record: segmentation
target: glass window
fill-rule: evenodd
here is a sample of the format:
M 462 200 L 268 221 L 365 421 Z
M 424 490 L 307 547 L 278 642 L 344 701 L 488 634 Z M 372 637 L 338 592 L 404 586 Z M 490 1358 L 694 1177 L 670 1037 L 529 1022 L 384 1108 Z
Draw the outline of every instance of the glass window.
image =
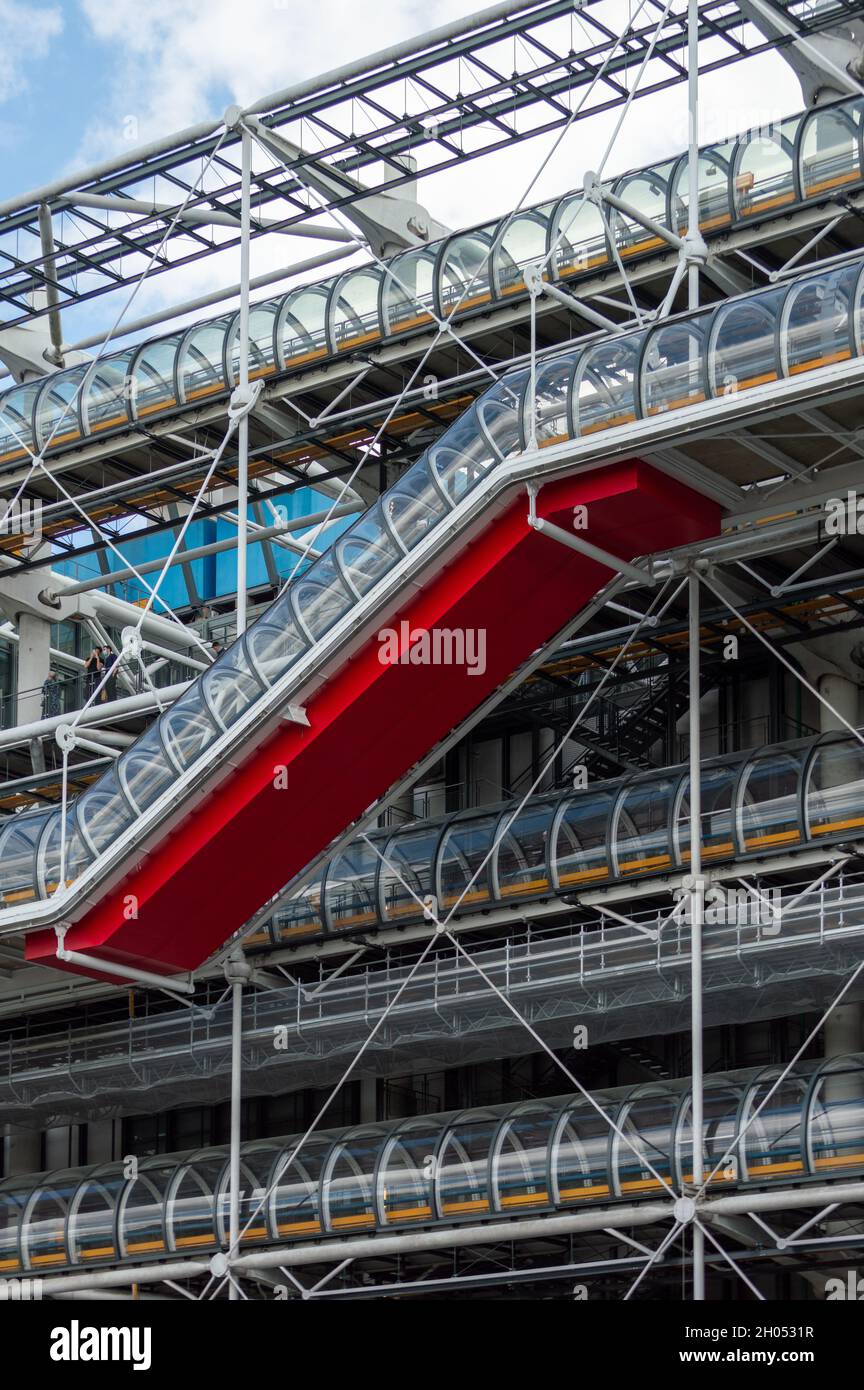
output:
M 859 268 L 853 267 L 820 276 L 810 277 L 791 286 L 787 294 L 781 321 L 781 346 L 784 370 L 789 376 L 847 360 L 852 357 L 854 349 L 852 307 Z
M 672 1156 L 673 1124 L 679 1099 L 675 1093 L 651 1087 L 647 1092 L 627 1104 L 616 1122 L 621 1134 L 612 1132 L 613 1161 L 618 1193 L 621 1197 L 634 1196 L 664 1190 L 664 1183 L 672 1185 Z
M 490 441 L 479 426 L 476 402 L 447 432 L 442 442 L 433 446 L 428 453 L 428 466 L 434 470 L 442 489 L 455 505 L 485 474 L 497 460 Z
M 48 897 L 59 887 L 61 847 L 61 815 L 59 808 L 50 815 L 44 832 L 40 839 L 38 854 L 38 880 L 40 897 Z M 77 823 L 76 810 L 74 806 L 67 811 L 65 845 L 65 879 L 67 887 L 84 869 L 94 856 L 84 841 Z
M 450 909 L 458 905 L 460 910 L 469 910 L 479 904 L 489 902 L 492 896 L 490 852 L 498 818 L 489 815 L 453 821 L 445 832 L 438 860 L 439 904 L 442 909 Z
M 858 100 L 813 112 L 806 118 L 800 145 L 800 175 L 803 197 L 809 198 L 831 193 L 861 179 L 862 172 L 861 148 L 862 103 Z
M 35 452 L 35 441 L 33 431 L 33 409 L 35 399 L 42 387 L 43 379 L 14 388 L 0 397 L 0 462 L 8 462 L 27 456 L 28 449 Z
M 293 368 L 326 355 L 329 350 L 326 331 L 329 290 L 326 286 L 310 287 L 292 292 L 283 302 L 276 328 L 276 343 L 280 358 L 280 365 L 287 368 Z
M 585 885 L 608 878 L 610 874 L 610 866 L 607 850 L 607 828 L 612 809 L 613 795 L 608 792 L 591 792 L 585 791 L 567 800 L 559 811 L 555 832 L 555 855 L 553 865 L 555 887 L 564 889 L 576 884 Z
M 703 1173 L 707 1179 L 717 1164 L 722 1164 L 711 1181 L 720 1184 L 738 1179 L 738 1145 L 735 1141 L 738 1134 L 738 1117 L 742 1096 L 741 1088 L 713 1082 L 709 1079 L 704 1091 L 703 1108 Z M 682 1106 L 677 1127 L 678 1169 L 681 1182 L 693 1183 L 692 1095 L 688 1094 Z
M 699 227 L 703 233 L 711 233 L 730 224 L 732 220 L 730 196 L 730 166 L 735 150 L 735 142 L 729 142 L 700 152 L 698 164 Z M 672 180 L 671 205 L 673 230 L 682 237 L 689 231 L 689 159 L 686 155 L 679 163 Z
M 82 415 L 85 435 L 128 424 L 129 419 L 127 405 L 131 392 L 130 364 L 134 354 L 134 349 L 121 355 L 100 360 L 89 371 L 82 389 Z
M 552 261 L 557 278 L 564 279 L 607 265 L 610 260 L 605 227 L 599 208 L 592 202 L 586 201 L 583 194 L 578 194 L 561 202 L 555 215 L 551 233 Z
M 455 311 L 464 312 L 489 302 L 491 298 L 491 271 L 490 256 L 494 227 L 456 236 L 445 245 L 439 280 L 442 315 L 448 316 Z
M 629 175 L 618 182 L 614 189 L 615 194 L 644 216 L 662 225 L 667 223 L 668 183 L 673 166 L 671 161 L 652 169 Z M 637 220 L 614 210 L 611 224 L 622 261 L 635 255 L 659 249 L 669 244 Z
M 325 915 L 328 929 L 348 931 L 378 925 L 379 918 L 375 885 L 380 858 L 371 845 L 361 839 L 350 844 L 347 849 L 330 861 L 327 867 L 325 882 Z
M 671 866 L 671 806 L 675 780 L 652 778 L 635 782 L 625 789 L 617 804 L 613 833 L 613 849 L 617 872 L 624 875 L 661 872 Z
M 250 307 L 249 322 L 249 380 L 255 380 L 272 374 L 276 371 L 275 325 L 281 301 L 268 301 Z M 240 356 L 240 317 L 238 312 L 231 325 L 228 335 L 227 357 L 229 365 L 229 376 L 235 384 L 239 382 Z
M 119 1243 L 122 1256 L 133 1258 L 161 1254 L 166 1248 L 165 1213 L 165 1195 L 174 1170 L 174 1163 L 158 1160 L 143 1163 L 139 1167 L 138 1177 L 127 1182 L 120 1199 L 118 1214 Z
M 200 690 L 194 685 L 158 720 L 164 745 L 179 765 L 184 770 L 196 762 L 216 739 L 219 732 L 209 712 L 204 705 Z
M 807 783 L 806 802 L 808 838 L 857 831 L 864 823 L 864 749 L 857 740 L 850 738 L 842 741 L 824 744 L 817 751 L 810 767 Z
M 742 219 L 766 213 L 795 202 L 797 197 L 795 158 L 795 141 L 801 115 L 781 122 L 777 125 L 754 131 L 739 143 L 735 164 L 734 191 L 736 215 Z
M 741 795 L 742 831 L 745 851 L 754 852 L 794 844 L 801 840 L 799 794 L 802 754 L 773 753 L 755 759 L 748 764 L 744 774 Z
M 576 370 L 574 381 L 575 424 L 578 435 L 586 435 L 632 422 L 637 418 L 636 390 L 639 353 L 643 335 L 632 336 L 602 343 L 582 355 Z
M 385 494 L 381 504 L 393 529 L 406 549 L 410 550 L 422 541 L 429 532 L 450 509 L 446 498 L 431 479 L 428 459 L 424 457 L 416 464 Z
M 143 344 L 133 359 L 131 367 L 132 387 L 131 405 L 134 418 L 140 419 L 176 405 L 175 368 L 176 354 L 182 335 L 176 334 Z
M 379 316 L 379 292 L 382 273 L 376 269 L 365 268 L 350 272 L 339 280 L 334 289 L 330 309 L 330 322 L 331 340 L 334 351 L 342 351 L 359 347 L 381 337 L 381 326 Z
M 225 368 L 225 340 L 233 315 L 224 315 L 219 318 L 189 329 L 181 342 L 178 354 L 177 375 L 181 402 L 192 402 L 226 389 L 228 385 Z
M 521 421 L 523 398 L 530 374 L 526 371 L 518 371 L 509 374 L 477 400 L 478 419 L 497 456 L 502 460 L 522 450 Z
M 527 1105 L 521 1108 L 501 1126 L 494 1150 L 492 1166 L 492 1190 L 496 1209 L 503 1212 L 544 1207 L 551 1204 L 547 1172 L 550 1141 L 558 1113 L 549 1106 Z
M 81 438 L 79 389 L 86 374 L 91 369 L 87 366 L 80 366 L 70 370 L 51 375 L 43 383 L 35 405 L 35 425 L 36 441 L 40 450 L 50 446 L 58 446 L 76 441 Z
M 283 594 L 268 612 L 267 617 L 269 621 L 258 622 L 250 629 L 245 638 L 246 648 L 253 667 L 266 684 L 274 685 L 308 647 L 306 639 L 301 636 L 295 620 L 289 614 L 287 595 Z
M 385 332 L 390 334 L 406 332 L 433 322 L 435 315 L 435 272 L 438 244 L 402 253 L 389 262 L 384 281 L 383 298 Z
M 171 1251 L 186 1253 L 191 1249 L 212 1247 L 218 1244 L 215 1226 L 215 1187 L 224 1159 L 218 1157 L 218 1151 L 213 1151 L 213 1155 L 203 1156 L 194 1162 L 181 1164 L 171 1184 L 166 1205 L 166 1223 Z
M 554 205 L 548 204 L 543 207 L 520 213 L 504 224 L 504 228 L 496 239 L 493 251 L 493 272 L 496 296 L 505 297 L 525 290 L 524 271 L 529 264 L 543 262 L 546 255 L 548 227 L 548 220 Z M 546 280 L 550 279 L 548 268 L 544 267 L 543 276 Z
M 778 332 L 784 292 L 773 291 L 725 305 L 717 312 L 711 334 L 709 352 L 709 380 L 713 397 L 732 395 L 740 391 L 776 381 L 780 371 Z
M 525 895 L 535 896 L 549 891 L 548 864 L 549 839 L 556 800 L 528 801 L 513 820 L 511 811 L 504 814 L 495 836 L 500 839 L 496 857 L 498 893 L 502 899 Z
M 65 1234 L 65 1224 L 68 1204 L 79 1180 L 78 1173 L 59 1173 L 50 1175 L 45 1186 L 37 1188 L 28 1202 L 23 1219 L 21 1240 L 24 1268 L 38 1272 L 51 1266 L 68 1264 Z
M 268 1210 L 268 1181 L 278 1150 L 266 1142 L 245 1145 L 242 1151 L 240 1172 L 239 1213 L 240 1242 L 244 1244 L 259 1242 L 272 1238 L 267 1224 Z M 217 1197 L 217 1227 L 221 1245 L 228 1246 L 230 1237 L 230 1163 L 225 1163 L 219 1183 Z
M 702 318 L 692 322 L 680 322 L 656 329 L 649 336 L 642 361 L 641 380 L 643 411 L 646 416 L 652 416 L 703 401 L 706 397 L 706 368 L 705 335 L 707 319 Z
M 389 921 L 400 921 L 404 918 L 422 916 L 421 903 L 433 893 L 432 876 L 433 859 L 440 832 L 438 825 L 399 831 L 389 842 L 384 852 L 384 863 L 381 870 L 381 888 L 385 919 Z
M 19 1248 L 19 1225 L 23 1209 L 23 1194 L 8 1190 L 0 1190 L 0 1277 L 7 1278 L 19 1271 L 21 1267 Z M 14 1183 L 15 1179 L 9 1180 Z M 6 1184 L 0 1186 L 5 1188 Z
M 456 1121 L 449 1127 L 435 1167 L 435 1180 L 438 1209 L 442 1219 L 481 1214 L 490 1211 L 489 1172 L 490 1149 L 500 1121 L 496 1117 L 475 1112 Z
M 108 1169 L 101 1175 L 92 1175 L 81 1181 L 70 1204 L 69 1215 L 69 1253 L 72 1264 L 87 1264 L 95 1261 L 116 1259 L 117 1253 L 115 1239 L 115 1209 L 118 1197 L 125 1184 L 122 1169 Z

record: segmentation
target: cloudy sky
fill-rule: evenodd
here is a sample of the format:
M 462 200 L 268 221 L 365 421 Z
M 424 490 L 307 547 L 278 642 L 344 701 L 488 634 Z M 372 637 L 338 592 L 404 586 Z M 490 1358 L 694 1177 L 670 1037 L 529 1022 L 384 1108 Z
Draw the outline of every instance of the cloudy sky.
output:
M 61 0 L 0 0 L 0 197 L 23 192 L 53 178 L 205 118 L 218 117 L 232 101 L 242 103 L 479 8 L 474 0 L 303 0 Z M 554 137 L 546 135 L 502 156 L 485 159 L 427 182 L 420 194 L 440 220 L 454 228 L 509 209 L 516 203 Z M 782 59 L 769 55 L 718 73 L 703 82 L 702 135 L 732 132 L 800 108 L 800 90 Z M 682 148 L 686 133 L 686 91 L 680 86 L 633 106 L 607 167 L 609 173 L 655 161 Z M 536 186 L 531 202 L 580 185 L 585 169 L 595 167 L 616 115 L 608 114 L 575 126 Z M 138 308 L 213 284 L 213 265 L 171 275 L 176 285 L 153 287 Z M 253 274 L 272 267 L 275 250 L 259 244 L 254 248 Z M 606 0 L 606 10 L 625 22 L 634 0 Z

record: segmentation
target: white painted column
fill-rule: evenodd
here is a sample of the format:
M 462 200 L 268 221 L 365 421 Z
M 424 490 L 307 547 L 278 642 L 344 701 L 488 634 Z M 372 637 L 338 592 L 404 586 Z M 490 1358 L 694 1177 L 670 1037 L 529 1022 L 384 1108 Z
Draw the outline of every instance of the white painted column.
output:
M 41 719 L 41 688 L 50 668 L 50 623 L 43 619 L 29 614 L 21 613 L 17 618 L 19 641 L 17 649 L 17 691 L 16 722 L 21 725 Z

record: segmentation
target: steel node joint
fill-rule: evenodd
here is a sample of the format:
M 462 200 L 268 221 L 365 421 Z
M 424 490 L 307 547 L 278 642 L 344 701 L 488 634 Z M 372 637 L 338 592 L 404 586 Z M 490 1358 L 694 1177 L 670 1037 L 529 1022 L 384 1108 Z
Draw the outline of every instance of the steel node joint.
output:
M 252 411 L 258 400 L 263 389 L 263 383 L 259 380 L 245 387 L 237 386 L 232 393 L 228 407 L 228 416 L 231 424 L 235 425 Z

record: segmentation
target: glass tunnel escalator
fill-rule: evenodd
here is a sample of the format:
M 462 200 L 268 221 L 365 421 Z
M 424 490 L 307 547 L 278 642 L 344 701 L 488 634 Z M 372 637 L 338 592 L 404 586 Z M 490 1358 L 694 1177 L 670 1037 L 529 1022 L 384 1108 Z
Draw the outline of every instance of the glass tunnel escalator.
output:
M 241 1249 L 321 1240 L 325 1260 L 327 1239 L 499 1222 L 506 1240 L 508 1220 L 668 1197 L 693 1180 L 691 1096 L 686 1081 L 657 1082 L 584 1096 L 574 1095 L 314 1133 L 302 1144 L 299 1137 L 248 1142 L 241 1147 Z M 131 1177 L 120 1163 L 7 1179 L 0 1183 L 0 1278 L 202 1256 L 227 1246 L 229 1170 L 227 1147 L 141 1159 Z M 797 1065 L 778 1085 L 780 1067 L 709 1076 L 705 1086 L 703 1148 L 709 1193 L 766 1188 L 779 1183 L 798 1186 L 861 1174 L 864 1163 L 864 1056 Z
M 514 370 L 489 389 L 325 553 L 287 585 L 274 604 L 69 810 L 64 828 L 58 807 L 5 818 L 0 824 L 0 903 L 23 914 L 51 899 L 62 879 L 66 890 L 117 846 L 134 841 L 139 825 L 177 810 L 178 789 L 225 766 L 224 752 L 246 740 L 255 744 L 243 787 L 207 801 L 186 840 L 147 861 L 139 880 L 163 923 L 147 941 L 139 923 L 135 942 L 128 922 L 113 959 L 165 971 L 194 968 L 437 742 L 592 597 L 606 577 L 602 567 L 526 531 L 523 501 L 516 499 L 472 546 L 452 553 L 447 579 L 434 574 L 420 586 L 411 582 L 436 546 L 454 543 L 454 523 L 478 495 L 487 499 L 498 468 L 525 452 L 533 415 L 540 448 L 737 394 L 864 356 L 864 257 L 647 328 L 600 338 L 540 361 L 533 412 L 527 370 Z M 346 662 L 321 696 L 312 730 L 287 733 L 290 750 L 264 738 L 258 722 L 308 674 L 336 636 L 347 654 L 359 618 L 395 587 L 403 616 L 421 628 L 489 629 L 489 663 L 480 680 L 466 679 L 464 670 L 439 667 L 433 676 L 411 665 L 392 667 L 385 682 L 375 643 Z M 572 517 L 573 505 L 592 497 L 593 539 L 627 559 L 641 552 L 647 527 L 657 549 L 717 535 L 719 512 L 713 503 L 635 461 L 551 482 L 538 494 L 548 516 Z M 605 832 L 608 816 L 595 805 L 596 827 L 570 824 L 587 816 L 587 803 L 564 809 L 554 829 L 561 852 L 571 836 L 573 868 L 558 860 L 543 869 L 560 883 L 602 881 L 611 868 L 625 876 L 675 861 L 674 834 L 655 855 L 649 840 L 613 867 L 612 850 L 628 836 Z M 297 857 L 264 867 L 267 820 L 254 825 L 248 783 L 254 776 L 269 783 L 279 751 L 311 768 L 305 786 L 316 814 L 291 830 Z M 343 823 L 317 820 L 316 791 L 344 765 L 349 747 L 358 785 L 345 788 Z M 111 956 L 121 898 L 115 893 L 109 905 L 97 904 L 76 946 Z M 225 864 L 247 860 L 251 847 L 259 859 L 261 896 L 256 900 L 241 871 L 217 893 Z M 449 828 L 452 849 L 436 862 L 437 895 L 447 904 L 447 875 L 458 877 L 460 827 Z M 202 884 L 231 924 L 219 942 L 200 925 Z M 741 854 L 758 847 L 759 835 L 747 831 L 748 804 L 759 797 L 754 784 L 742 800 L 734 844 Z M 30 935 L 27 955 L 56 963 L 54 933 Z M 624 827 L 656 812 L 657 790 L 646 803 L 615 807 Z M 517 892 L 499 854 L 493 879 L 476 892 Z M 394 734 L 374 751 L 366 734 L 371 719 Z M 208 834 L 213 843 L 211 860 L 196 859 Z M 176 902 L 166 896 L 171 877 L 183 890 Z M 376 898 L 371 912 L 396 911 Z

